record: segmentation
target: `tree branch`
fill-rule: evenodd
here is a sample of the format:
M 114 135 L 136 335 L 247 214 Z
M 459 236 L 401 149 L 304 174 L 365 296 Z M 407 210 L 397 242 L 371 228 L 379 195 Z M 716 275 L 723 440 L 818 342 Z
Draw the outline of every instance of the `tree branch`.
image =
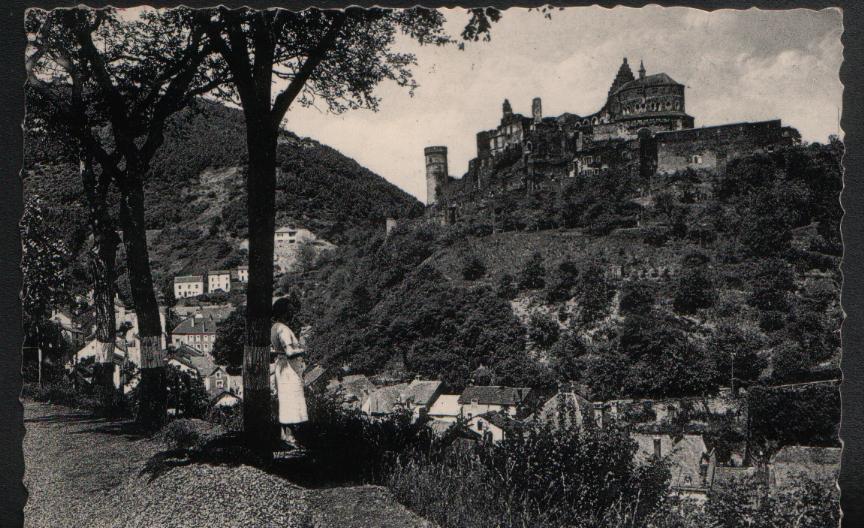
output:
M 309 53 L 308 57 L 287 88 L 276 97 L 271 114 L 272 125 L 278 127 L 290 106 L 312 74 L 325 57 L 327 52 L 334 46 L 339 33 L 344 26 L 348 18 L 347 10 L 335 14 L 333 22 L 327 32 L 313 50 Z

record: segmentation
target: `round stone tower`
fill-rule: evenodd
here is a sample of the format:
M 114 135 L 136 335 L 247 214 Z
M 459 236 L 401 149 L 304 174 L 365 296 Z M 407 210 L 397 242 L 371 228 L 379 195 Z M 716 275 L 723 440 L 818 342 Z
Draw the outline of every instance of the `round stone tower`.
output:
M 431 146 L 424 149 L 426 169 L 427 197 L 427 205 L 434 205 L 438 200 L 440 190 L 446 183 L 448 175 L 447 147 L 443 146 Z

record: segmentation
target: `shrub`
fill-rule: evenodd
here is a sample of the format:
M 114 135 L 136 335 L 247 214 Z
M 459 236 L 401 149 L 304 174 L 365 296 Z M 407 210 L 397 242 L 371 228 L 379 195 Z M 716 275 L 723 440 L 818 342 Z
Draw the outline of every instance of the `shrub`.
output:
M 465 280 L 473 281 L 484 277 L 486 273 L 486 266 L 480 257 L 474 254 L 472 254 L 464 259 L 462 270 L 462 275 Z
M 499 277 L 497 291 L 498 297 L 509 300 L 515 298 L 518 293 L 518 291 L 514 283 L 514 278 L 508 274 L 504 274 Z
M 534 313 L 531 317 L 529 324 L 529 337 L 533 342 L 541 347 L 546 348 L 552 345 L 558 340 L 560 328 L 558 322 L 548 315 Z
M 513 432 L 498 444 L 479 444 L 445 456 L 436 456 L 437 450 L 400 459 L 387 483 L 398 499 L 442 527 L 467 528 L 491 526 L 511 527 L 522 526 L 551 527 L 640 526 L 660 503 L 667 490 L 668 471 L 660 461 L 639 467 L 634 461 L 636 445 L 621 429 L 579 429 L 566 422 L 555 427 L 545 423 L 529 422 L 521 432 Z
M 378 419 L 371 418 L 358 410 L 344 407 L 341 399 L 337 395 L 312 392 L 307 397 L 309 420 L 298 427 L 294 433 L 298 441 L 307 450 L 314 461 L 315 471 L 335 482 L 384 482 L 398 455 L 410 449 L 422 449 L 431 443 L 431 431 L 421 419 L 412 423 L 410 412 L 404 411 Z
M 166 444 L 172 449 L 179 449 L 200 448 L 209 442 L 227 431 L 222 426 L 199 419 L 184 419 L 171 420 L 159 433 L 156 437 Z
M 543 264 L 543 256 L 538 252 L 534 252 L 519 275 L 519 288 L 523 290 L 533 290 L 542 289 L 545 285 L 545 281 L 546 271 Z

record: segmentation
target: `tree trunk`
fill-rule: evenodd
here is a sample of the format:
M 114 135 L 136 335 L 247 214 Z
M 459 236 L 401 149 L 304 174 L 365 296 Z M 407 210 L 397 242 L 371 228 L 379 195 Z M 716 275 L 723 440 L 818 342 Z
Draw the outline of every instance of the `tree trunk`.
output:
M 80 166 L 81 175 L 88 201 L 90 229 L 95 241 L 90 256 L 90 269 L 93 286 L 96 317 L 96 336 L 98 347 L 95 356 L 92 381 L 94 389 L 103 396 L 110 395 L 114 388 L 113 375 L 114 371 L 113 354 L 115 345 L 116 325 L 114 305 L 116 270 L 116 253 L 118 239 L 114 224 L 111 219 L 105 197 L 106 186 L 97 180 L 105 175 L 97 177 L 92 166 L 92 162 L 87 155 L 82 155 Z
M 272 443 L 272 426 L 271 395 L 269 379 L 271 315 L 273 288 L 273 270 L 275 219 L 275 159 L 278 128 L 274 129 L 262 115 L 259 119 L 251 112 L 247 112 L 246 119 L 249 164 L 247 178 L 249 241 L 249 277 L 247 289 L 246 328 L 246 342 L 244 347 L 243 378 L 244 391 L 243 406 L 244 433 L 249 444 L 266 451 Z
M 159 427 L 166 421 L 167 411 L 165 376 L 164 351 L 161 346 L 162 328 L 158 304 L 154 290 L 146 237 L 146 230 L 144 210 L 143 169 L 134 172 L 134 164 L 129 164 L 122 189 L 121 216 L 123 231 L 123 240 L 126 254 L 130 288 L 136 311 L 141 346 L 140 385 L 140 399 L 137 420 L 139 425 L 146 429 L 154 429 Z

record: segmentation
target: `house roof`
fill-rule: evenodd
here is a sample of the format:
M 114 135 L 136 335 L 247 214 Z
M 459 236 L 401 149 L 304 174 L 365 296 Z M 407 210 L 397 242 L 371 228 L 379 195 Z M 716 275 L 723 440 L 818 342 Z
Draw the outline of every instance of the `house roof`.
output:
M 293 226 L 282 226 L 284 227 L 280 227 L 274 232 L 278 233 L 282 233 L 291 232 L 297 231 L 297 227 Z
M 490 412 L 475 416 L 470 419 L 468 423 L 477 421 L 478 419 L 482 419 L 504 431 L 512 430 L 519 427 L 522 423 L 515 420 L 504 412 Z
M 440 394 L 428 411 L 429 416 L 458 416 L 462 410 L 459 401 L 460 395 L 442 394 Z
M 799 482 L 802 476 L 812 480 L 828 483 L 833 483 L 838 477 L 840 465 L 841 448 L 798 446 L 786 446 L 778 451 L 770 460 L 769 469 L 771 485 L 777 488 L 785 488 Z
M 304 385 L 307 386 L 314 384 L 322 378 L 326 371 L 322 366 L 318 365 L 309 370 L 304 373 Z
M 475 401 L 479 404 L 492 405 L 517 405 L 523 402 L 530 391 L 530 388 L 521 388 L 497 386 L 470 386 L 465 388 L 458 401 L 461 405 L 469 404 Z
M 591 403 L 580 395 L 574 392 L 559 392 L 544 403 L 538 414 L 540 419 L 558 424 L 561 420 L 561 411 L 568 412 L 572 409 L 577 425 L 581 426 L 583 422 L 586 418 L 584 410 L 593 407 Z
M 242 401 L 242 398 L 231 392 L 223 390 L 223 391 L 217 394 L 211 399 L 211 403 L 215 403 L 223 399 L 228 398 L 232 398 L 238 401 Z
M 172 332 L 172 334 L 215 334 L 217 324 L 211 315 L 206 317 L 190 317 L 181 322 Z
M 401 396 L 403 391 L 409 386 L 405 383 L 382 387 L 370 393 L 361 406 L 362 411 L 369 414 L 390 414 L 397 410 L 400 403 L 404 402 Z
M 244 270 L 248 271 L 248 265 L 240 265 L 236 267 L 236 270 Z
M 229 270 L 210 270 L 212 271 L 208 271 L 208 275 L 228 275 L 230 276 L 231 271 Z
M 191 275 L 189 276 L 176 276 L 174 279 L 174 283 L 186 283 L 203 282 L 203 275 Z
M 341 380 L 337 379 L 331 379 L 328 383 L 327 389 L 333 391 L 341 389 L 346 397 L 350 400 L 362 402 L 370 393 L 376 389 L 375 385 L 364 375 L 352 375 L 344 376 Z
M 438 380 L 412 380 L 402 393 L 402 397 L 403 401 L 411 401 L 417 405 L 428 406 L 432 404 L 434 399 L 441 387 L 442 382 Z

